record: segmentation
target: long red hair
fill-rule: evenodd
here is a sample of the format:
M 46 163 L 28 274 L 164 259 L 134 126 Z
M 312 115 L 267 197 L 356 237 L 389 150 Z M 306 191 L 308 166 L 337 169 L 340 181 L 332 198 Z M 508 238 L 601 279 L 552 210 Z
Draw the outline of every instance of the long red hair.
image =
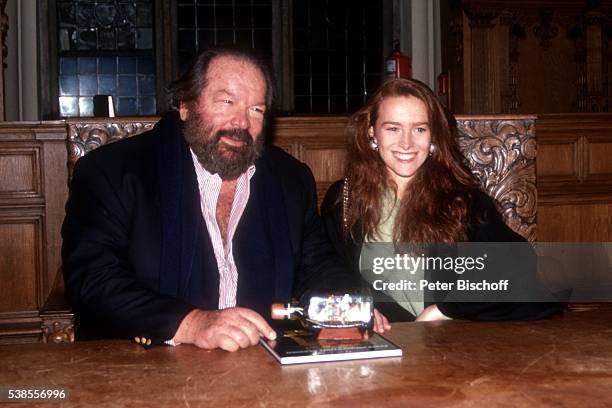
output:
M 435 146 L 434 151 L 413 176 L 401 200 L 401 204 L 394 226 L 394 241 L 399 242 L 452 242 L 465 240 L 473 191 L 477 188 L 474 179 L 463 163 L 463 159 L 456 142 L 456 127 L 454 119 L 444 108 L 426 85 L 417 80 L 395 79 L 386 82 L 377 90 L 367 104 L 352 116 L 349 125 L 349 139 L 348 162 L 346 172 L 349 185 L 348 205 L 345 211 L 347 230 L 355 240 L 361 241 L 367 236 L 376 237 L 381 219 L 381 202 L 385 188 L 397 191 L 397 187 L 388 175 L 388 171 L 378 152 L 372 149 L 368 135 L 368 128 L 375 125 L 382 99 L 392 96 L 413 96 L 424 102 L 428 111 L 432 142 Z M 361 226 L 357 231 L 356 224 Z

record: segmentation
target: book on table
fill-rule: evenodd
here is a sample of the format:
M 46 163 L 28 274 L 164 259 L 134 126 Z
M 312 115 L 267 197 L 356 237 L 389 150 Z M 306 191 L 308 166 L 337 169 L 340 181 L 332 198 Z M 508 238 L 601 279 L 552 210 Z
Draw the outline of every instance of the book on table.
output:
M 261 344 L 283 365 L 292 364 L 352 360 L 402 356 L 402 349 L 378 334 L 370 334 L 366 339 L 344 340 L 319 340 L 316 333 L 305 330 L 284 330 L 277 332 L 276 340 L 260 339 Z

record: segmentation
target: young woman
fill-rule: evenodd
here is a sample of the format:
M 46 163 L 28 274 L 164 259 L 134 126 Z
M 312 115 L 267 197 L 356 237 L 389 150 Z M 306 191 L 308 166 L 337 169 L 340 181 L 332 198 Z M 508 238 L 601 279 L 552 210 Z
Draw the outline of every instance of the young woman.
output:
M 456 144 L 456 129 L 453 118 L 447 115 L 443 107 L 429 88 L 417 80 L 396 79 L 386 82 L 377 90 L 367 105 L 352 116 L 350 123 L 350 137 L 347 177 L 331 186 L 322 204 L 322 214 L 329 237 L 348 268 L 356 274 L 361 274 L 365 285 L 372 287 L 371 278 L 366 276 L 359 264 L 367 247 L 378 242 L 409 243 L 497 242 L 525 241 L 504 223 L 491 198 L 480 190 L 471 174 L 462 163 L 462 157 Z M 382 290 L 376 293 L 377 307 L 390 321 L 431 320 L 458 318 L 485 320 L 514 319 L 533 319 L 547 317 L 559 310 L 559 304 L 535 303 L 446 302 L 442 303 L 429 302 L 424 290 Z

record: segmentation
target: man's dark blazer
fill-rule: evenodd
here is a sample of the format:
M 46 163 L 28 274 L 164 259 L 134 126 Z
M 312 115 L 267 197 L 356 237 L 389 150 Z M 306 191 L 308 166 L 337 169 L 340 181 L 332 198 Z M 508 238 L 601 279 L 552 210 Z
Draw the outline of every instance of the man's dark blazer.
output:
M 185 315 L 195 308 L 218 309 L 219 274 L 212 246 L 201 212 L 198 184 L 190 152 L 182 136 L 181 121 L 176 111 L 163 116 L 153 130 L 125 140 L 100 147 L 79 160 L 76 164 L 62 232 L 63 238 L 62 254 L 67 294 L 77 314 L 77 332 L 83 337 L 123 337 L 144 336 L 158 343 L 172 338 Z M 317 210 L 314 180 L 307 166 L 276 147 L 267 147 L 256 163 L 256 171 L 250 182 L 250 197 L 234 235 L 233 252 L 238 271 L 237 306 L 250 307 L 267 318 L 271 302 L 289 300 L 293 293 L 314 287 L 331 287 L 343 283 L 347 277 L 326 239 Z

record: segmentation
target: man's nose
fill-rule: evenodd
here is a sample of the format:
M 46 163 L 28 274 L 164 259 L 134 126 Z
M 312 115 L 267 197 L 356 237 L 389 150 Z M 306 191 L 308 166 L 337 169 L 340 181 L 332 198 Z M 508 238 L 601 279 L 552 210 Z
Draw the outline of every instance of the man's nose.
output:
M 248 129 L 250 126 L 250 124 L 247 112 L 241 109 L 236 111 L 232 119 L 231 125 L 235 127 L 242 129 Z

